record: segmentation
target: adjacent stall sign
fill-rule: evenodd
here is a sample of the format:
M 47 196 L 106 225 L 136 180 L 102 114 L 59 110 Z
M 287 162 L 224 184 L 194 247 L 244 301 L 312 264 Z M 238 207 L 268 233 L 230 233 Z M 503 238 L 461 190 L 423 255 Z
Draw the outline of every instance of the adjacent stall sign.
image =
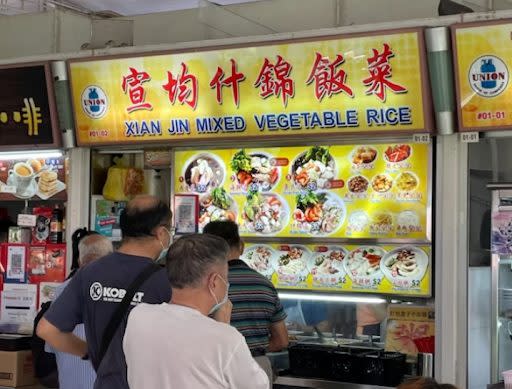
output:
M 456 56 L 457 87 L 459 124 L 460 131 L 479 131 L 512 129 L 512 86 L 510 82 L 510 72 L 512 68 L 512 49 L 510 42 L 512 31 L 512 20 L 496 22 L 475 24 L 477 23 L 459 25 L 455 27 L 454 40 L 454 45 Z
M 51 81 L 51 73 L 48 64 L 33 64 L 21 66 L 10 66 L 0 67 L 0 83 L 2 87 L 0 91 L 0 149 L 21 149 L 20 146 L 36 145 L 41 148 L 58 147 L 61 141 L 58 131 L 57 119 L 54 104 L 54 98 Z
M 429 132 L 431 128 L 422 29 L 410 29 L 398 32 L 384 32 L 363 36 L 350 36 L 314 42 L 283 43 L 275 45 L 123 58 L 72 60 L 70 67 L 78 143 L 82 145 L 116 144 L 167 140 L 178 141 L 268 136 L 315 136 L 319 134 Z

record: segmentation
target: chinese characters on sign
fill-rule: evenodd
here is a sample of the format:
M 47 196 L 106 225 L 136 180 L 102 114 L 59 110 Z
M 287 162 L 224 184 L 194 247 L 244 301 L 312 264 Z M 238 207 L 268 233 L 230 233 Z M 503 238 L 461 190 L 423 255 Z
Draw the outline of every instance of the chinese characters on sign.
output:
M 218 66 L 217 71 L 214 77 L 210 83 L 210 87 L 216 90 L 216 99 L 219 104 L 223 104 L 222 91 L 222 87 L 227 86 L 232 88 L 233 98 L 235 105 L 239 107 L 240 100 L 239 83 L 245 79 L 245 75 L 242 73 L 237 73 L 236 69 L 237 65 L 235 60 L 231 58 L 231 76 L 225 78 L 225 74 L 223 69 Z
M 169 100 L 173 106 L 178 99 L 179 104 L 187 104 L 193 109 L 195 109 L 198 101 L 198 81 L 196 76 L 188 73 L 188 69 L 186 63 L 181 63 L 181 73 L 175 77 L 172 72 L 168 71 L 167 73 L 168 79 L 168 83 L 162 86 L 163 89 L 168 92 Z
M 283 60 L 283 58 L 278 54 L 276 63 L 272 64 L 266 57 L 254 86 L 260 88 L 260 96 L 265 99 L 273 95 L 277 97 L 281 97 L 285 107 L 287 104 L 288 98 L 294 96 L 294 81 L 289 77 L 292 67 L 290 63 Z
M 342 92 L 353 99 L 354 95 L 353 89 L 347 84 L 348 73 L 340 67 L 345 61 L 344 55 L 338 53 L 333 61 L 317 52 L 309 77 L 304 82 L 308 85 L 314 82 L 314 96 L 319 102 L 325 97 L 331 97 Z M 259 89 L 259 95 L 263 100 L 273 96 L 281 99 L 285 108 L 289 99 L 295 96 L 295 80 L 290 76 L 294 66 L 278 54 L 274 64 L 266 57 L 253 86 Z M 370 76 L 362 81 L 364 85 L 368 87 L 365 94 L 374 95 L 381 101 L 385 102 L 388 88 L 393 93 L 407 93 L 407 88 L 391 81 L 392 71 L 390 60 L 394 55 L 389 45 L 385 42 L 382 54 L 373 48 L 373 54 L 368 60 L 368 71 Z M 199 79 L 197 75 L 190 72 L 187 63 L 181 62 L 181 74 L 173 75 L 172 71 L 167 71 L 168 82 L 161 87 L 168 92 L 169 100 L 172 106 L 177 102 L 182 105 L 186 104 L 195 111 L 198 101 Z M 125 110 L 130 113 L 140 109 L 152 110 L 152 105 L 145 101 L 145 91 L 142 84 L 151 80 L 150 74 L 144 71 L 139 72 L 130 66 L 128 76 L 123 76 L 122 85 L 123 93 L 128 94 L 131 104 Z M 246 79 L 245 74 L 237 71 L 237 63 L 235 59 L 230 59 L 231 67 L 230 77 L 226 77 L 225 71 L 219 66 L 209 84 L 210 88 L 215 90 L 215 96 L 218 104 L 223 104 L 223 95 L 222 90 L 224 86 L 232 88 L 233 99 L 235 106 L 239 107 L 241 98 L 239 84 Z
M 391 71 L 392 71 L 389 59 L 395 55 L 386 42 L 382 53 L 380 53 L 375 49 L 373 49 L 373 56 L 368 59 L 370 77 L 364 80 L 364 84 L 368 86 L 367 94 L 374 94 L 383 102 L 387 101 L 386 100 L 387 87 L 394 93 L 406 93 L 408 89 L 389 80 L 392 75 Z
M 220 50 L 150 55 L 140 58 L 112 58 L 72 61 L 70 66 L 79 144 L 83 145 L 172 139 L 256 137 L 268 134 L 279 136 L 303 134 L 326 134 L 399 131 L 429 133 L 432 129 L 430 103 L 423 98 L 427 95 L 426 63 L 421 42 L 423 38 L 420 29 L 410 29 L 400 32 L 382 32 L 363 37 L 350 37 L 319 41 L 283 43 L 269 46 L 227 48 Z
M 123 77 L 122 86 L 123 91 L 125 94 L 128 92 L 131 105 L 126 108 L 128 113 L 143 109 L 150 110 L 152 109 L 152 105 L 145 101 L 145 92 L 144 88 L 142 84 L 151 80 L 150 75 L 146 72 L 138 72 L 135 68 L 129 67 L 130 74 Z
M 345 61 L 343 55 L 339 54 L 333 62 L 329 62 L 329 58 L 323 57 L 320 53 L 316 53 L 316 58 L 310 75 L 307 81 L 307 85 L 314 81 L 315 81 L 315 96 L 320 102 L 326 95 L 330 97 L 341 92 L 345 92 L 349 97 L 354 97 L 353 91 L 346 83 L 347 75 L 345 71 L 341 69 L 337 70 L 335 69 Z
M 42 124 L 41 113 L 40 107 L 36 106 L 33 97 L 23 99 L 24 106 L 21 108 L 21 112 L 19 111 L 12 111 L 12 121 L 15 123 L 22 123 L 27 125 L 27 136 L 31 137 L 39 135 L 39 125 Z M 4 112 L 0 112 L 0 123 L 5 124 L 9 122 L 9 118 L 8 113 L 3 111 Z
M 51 77 L 48 64 L 35 64 L 30 66 L 6 68 L 0 68 L 0 83 L 2 87 L 0 94 L 0 148 L 24 145 L 26 146 L 36 144 L 40 147 L 56 146 L 60 141 L 54 134 L 57 130 L 52 115 L 51 104 L 53 104 L 53 96 L 48 93 Z

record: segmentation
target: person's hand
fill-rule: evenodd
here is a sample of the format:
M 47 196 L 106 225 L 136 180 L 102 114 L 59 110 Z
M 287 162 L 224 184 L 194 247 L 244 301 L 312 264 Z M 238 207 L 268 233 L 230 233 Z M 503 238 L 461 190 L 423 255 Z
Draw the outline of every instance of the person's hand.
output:
M 213 315 L 214 320 L 228 324 L 230 324 L 233 305 L 231 301 L 227 299 L 227 302 L 220 307 Z

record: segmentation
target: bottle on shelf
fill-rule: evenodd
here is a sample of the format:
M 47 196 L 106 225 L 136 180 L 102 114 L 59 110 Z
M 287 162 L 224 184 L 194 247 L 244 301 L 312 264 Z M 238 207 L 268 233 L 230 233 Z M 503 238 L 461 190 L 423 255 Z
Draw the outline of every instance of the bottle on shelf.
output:
M 50 224 L 50 234 L 49 239 L 50 243 L 54 244 L 63 243 L 63 212 L 60 208 L 59 205 L 55 205 L 55 207 L 52 213 Z

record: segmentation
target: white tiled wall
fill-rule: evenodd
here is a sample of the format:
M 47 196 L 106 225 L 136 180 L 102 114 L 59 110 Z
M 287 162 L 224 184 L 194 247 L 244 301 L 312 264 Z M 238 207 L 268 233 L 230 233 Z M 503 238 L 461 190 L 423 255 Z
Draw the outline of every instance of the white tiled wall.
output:
M 468 389 L 485 389 L 486 385 L 490 383 L 491 333 L 491 308 L 490 304 L 491 298 L 491 272 L 489 267 L 472 267 L 469 269 L 468 290 L 468 332 L 468 359 L 469 363 L 468 370 Z

